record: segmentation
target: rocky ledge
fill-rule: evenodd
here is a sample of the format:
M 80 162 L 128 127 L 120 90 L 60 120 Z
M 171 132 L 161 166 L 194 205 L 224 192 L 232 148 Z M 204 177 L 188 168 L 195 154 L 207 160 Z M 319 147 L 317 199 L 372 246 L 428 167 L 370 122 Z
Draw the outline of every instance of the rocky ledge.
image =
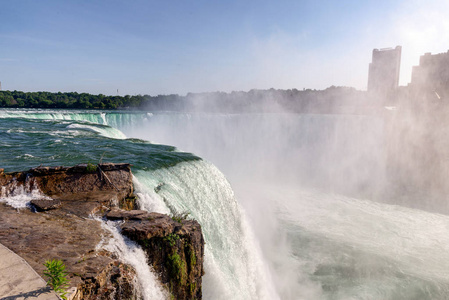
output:
M 159 273 L 161 281 L 170 289 L 175 299 L 201 299 L 201 278 L 204 273 L 203 267 L 204 245 L 203 237 L 200 225 L 195 220 L 175 220 L 162 214 L 137 210 L 130 211 L 126 211 L 114 209 L 105 214 L 106 218 L 110 220 L 121 220 L 126 221 L 120 224 L 121 233 L 139 244 L 144 249 L 151 264 L 155 270 Z
M 71 167 L 38 167 L 25 172 L 4 173 L 0 168 L 0 195 L 3 199 L 16 195 L 20 191 L 28 193 L 37 189 L 44 195 L 41 199 L 35 199 L 29 204 L 29 208 L 19 210 L 0 202 L 0 242 L 22 257 L 43 277 L 45 260 L 60 259 L 65 263 L 70 279 L 70 286 L 77 289 L 72 295 L 72 299 L 140 299 L 139 289 L 136 287 L 135 272 L 133 268 L 119 260 L 117 256 L 99 247 L 110 239 L 111 235 L 93 216 L 119 221 L 122 234 L 139 244 L 145 252 L 149 263 L 158 275 L 161 282 L 175 299 L 202 299 L 201 286 L 203 270 L 204 242 L 200 225 L 194 220 L 183 220 L 152 212 L 136 210 L 136 198 L 133 193 L 131 166 L 127 164 L 103 164 L 97 165 L 84 164 Z

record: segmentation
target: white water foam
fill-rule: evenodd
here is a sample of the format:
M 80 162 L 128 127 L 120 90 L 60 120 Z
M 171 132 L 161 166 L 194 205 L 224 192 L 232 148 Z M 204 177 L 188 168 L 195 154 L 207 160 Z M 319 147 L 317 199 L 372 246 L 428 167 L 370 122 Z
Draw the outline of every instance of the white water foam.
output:
M 168 299 L 168 294 L 160 284 L 153 270 L 148 264 L 145 254 L 141 247 L 127 238 L 120 234 L 119 230 L 117 228 L 117 223 L 112 221 L 105 221 L 100 220 L 102 227 L 111 233 L 112 237 L 97 246 L 98 249 L 104 249 L 116 254 L 121 261 L 131 266 L 135 269 L 142 296 L 144 300 L 151 300 Z
M 42 194 L 34 180 L 26 180 L 25 184 L 19 184 L 16 179 L 13 179 L 13 183 L 7 187 L 2 185 L 0 192 L 0 202 L 3 202 L 15 208 L 26 208 L 30 201 L 44 199 L 48 200 L 52 199 Z
M 92 131 L 98 133 L 103 136 L 118 139 L 126 139 L 126 137 L 120 130 L 110 127 L 101 127 L 92 125 L 84 124 L 71 124 L 67 126 L 67 128 L 72 129 L 78 129 Z
M 104 112 L 93 112 L 87 113 L 83 111 L 48 110 L 18 110 L 0 109 L 0 118 L 16 118 L 46 120 L 50 121 L 53 120 L 64 120 L 81 121 L 86 124 L 76 124 L 76 123 L 68 125 L 67 128 L 74 129 L 78 129 L 92 131 L 98 133 L 103 136 L 118 139 L 126 139 L 125 134 L 115 127 L 110 127 L 107 118 L 107 114 Z M 119 118 L 123 116 L 120 114 L 113 114 Z M 94 125 L 94 124 L 107 125 L 103 127 Z
M 106 125 L 104 118 L 98 111 L 74 110 L 52 109 L 0 109 L 0 118 L 20 118 L 27 119 L 50 120 L 65 120 L 86 121 L 94 123 Z
M 34 158 L 34 156 L 30 154 L 26 154 L 25 152 L 25 154 L 14 157 L 20 159 L 25 159 Z

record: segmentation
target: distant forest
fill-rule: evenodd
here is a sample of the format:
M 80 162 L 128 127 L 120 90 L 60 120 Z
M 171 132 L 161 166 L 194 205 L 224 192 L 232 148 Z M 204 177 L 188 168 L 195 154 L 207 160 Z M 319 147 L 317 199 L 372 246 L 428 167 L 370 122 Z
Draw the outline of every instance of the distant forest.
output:
M 314 112 L 325 113 L 364 107 L 371 101 L 365 92 L 347 87 L 338 87 L 332 86 L 324 90 L 299 90 L 295 89 L 283 90 L 270 89 L 266 90 L 251 90 L 247 92 L 236 92 L 226 93 L 222 92 L 202 93 L 190 93 L 184 96 L 174 94 L 153 96 L 148 95 L 118 96 L 94 95 L 86 93 L 68 92 L 63 93 L 7 91 L 0 91 L 0 107 L 9 108 L 52 108 L 75 109 L 106 109 L 110 110 L 121 109 L 156 111 L 220 112 L 275 112 L 279 111 L 296 112 Z
M 21 108 L 59 108 L 82 109 L 118 109 L 126 107 L 141 107 L 144 101 L 153 97 L 147 96 L 116 96 L 94 95 L 86 93 L 68 92 L 63 93 L 61 92 L 56 93 L 46 92 L 33 92 L 11 91 L 0 91 L 0 107 Z

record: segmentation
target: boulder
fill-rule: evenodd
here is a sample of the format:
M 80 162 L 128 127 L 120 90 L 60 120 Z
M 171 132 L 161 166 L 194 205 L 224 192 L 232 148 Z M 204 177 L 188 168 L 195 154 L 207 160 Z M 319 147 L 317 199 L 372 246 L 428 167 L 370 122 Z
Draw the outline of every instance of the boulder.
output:
M 58 208 L 60 208 L 62 205 L 61 201 L 56 199 L 38 199 L 30 201 L 30 203 L 36 210 L 40 212 Z

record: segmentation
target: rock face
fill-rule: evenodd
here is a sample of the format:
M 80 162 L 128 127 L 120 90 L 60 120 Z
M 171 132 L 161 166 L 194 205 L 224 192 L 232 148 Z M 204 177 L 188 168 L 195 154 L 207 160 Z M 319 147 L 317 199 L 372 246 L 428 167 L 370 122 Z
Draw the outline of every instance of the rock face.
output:
M 73 300 L 93 299 L 139 299 L 141 296 L 135 286 L 135 273 L 134 269 L 127 265 L 115 260 L 106 265 L 101 271 L 101 272 L 94 277 L 85 277 L 83 283 L 78 290 L 76 295 L 74 296 Z
M 113 164 L 109 163 L 100 165 L 82 164 L 72 167 L 41 167 L 33 168 L 25 172 L 4 173 L 0 173 L 0 186 L 2 187 L 0 196 L 5 197 L 14 194 L 17 190 L 21 188 L 28 192 L 37 188 L 44 194 L 54 199 L 64 201 L 68 204 L 84 199 L 89 199 L 92 205 L 83 205 L 83 209 L 90 210 L 100 203 L 106 205 L 124 204 L 129 199 L 133 197 L 132 172 L 131 174 L 130 164 Z M 78 205 L 72 208 L 77 209 Z
M 38 188 L 43 195 L 43 199 L 34 199 L 31 204 L 33 210 L 27 209 L 18 210 L 0 202 L 0 242 L 21 256 L 42 276 L 45 260 L 60 259 L 65 263 L 70 279 L 70 286 L 76 287 L 77 291 L 73 299 L 140 299 L 134 268 L 119 261 L 114 254 L 97 247 L 101 242 L 110 239 L 110 233 L 101 227 L 101 222 L 90 217 L 94 213 L 100 217 L 104 216 L 112 220 L 122 220 L 121 227 L 122 233 L 142 246 L 147 255 L 149 262 L 159 275 L 161 281 L 176 299 L 201 299 L 201 279 L 203 267 L 204 243 L 200 225 L 194 220 L 173 220 L 169 216 L 130 209 L 136 208 L 136 199 L 133 194 L 132 175 L 129 164 L 102 164 L 97 166 L 84 164 L 72 167 L 38 167 L 25 172 L 5 173 L 0 170 L 0 197 L 7 197 L 22 191 L 28 192 Z
M 149 262 L 160 276 L 161 280 L 168 288 L 175 299 L 202 299 L 202 284 L 201 277 L 204 273 L 203 267 L 204 243 L 201 227 L 197 221 L 193 220 L 184 220 L 180 219 L 174 220 L 166 215 L 153 212 L 140 211 L 136 210 L 132 211 L 125 211 L 113 210 L 104 215 L 111 220 L 123 220 L 124 222 L 120 225 L 122 234 L 141 245 L 147 254 Z

